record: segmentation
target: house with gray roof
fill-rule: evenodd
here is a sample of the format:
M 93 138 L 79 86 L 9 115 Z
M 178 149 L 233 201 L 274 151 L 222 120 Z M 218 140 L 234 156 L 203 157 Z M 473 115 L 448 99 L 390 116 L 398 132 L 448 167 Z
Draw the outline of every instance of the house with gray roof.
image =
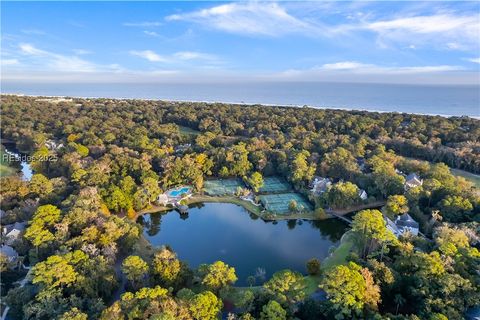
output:
M 419 223 L 414 220 L 408 213 L 396 217 L 395 221 L 390 220 L 389 218 L 385 216 L 386 226 L 396 237 L 400 236 L 407 232 L 408 232 L 416 236 L 419 234 Z
M 15 222 L 14 224 L 6 225 L 2 227 L 2 235 L 5 239 L 5 243 L 8 245 L 14 244 L 12 243 L 19 238 L 21 233 L 25 230 L 26 226 L 26 222 Z
M 316 176 L 313 181 L 312 180 L 311 187 L 312 187 L 311 192 L 316 195 L 320 195 L 322 193 L 326 192 L 331 185 L 332 185 L 332 181 L 328 178 L 327 178 Z
M 422 180 L 416 173 L 412 173 L 408 175 L 407 174 L 406 180 L 404 185 L 405 189 L 405 190 L 409 190 L 411 188 L 422 186 L 423 182 L 423 178 Z

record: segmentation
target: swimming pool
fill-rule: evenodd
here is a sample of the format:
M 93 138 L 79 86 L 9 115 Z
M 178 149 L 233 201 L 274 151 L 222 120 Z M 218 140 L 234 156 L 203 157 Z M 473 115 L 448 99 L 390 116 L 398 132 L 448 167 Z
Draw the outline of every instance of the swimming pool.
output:
M 187 193 L 190 191 L 190 187 L 183 187 L 179 188 L 170 190 L 167 192 L 168 196 L 173 197 L 178 197 Z

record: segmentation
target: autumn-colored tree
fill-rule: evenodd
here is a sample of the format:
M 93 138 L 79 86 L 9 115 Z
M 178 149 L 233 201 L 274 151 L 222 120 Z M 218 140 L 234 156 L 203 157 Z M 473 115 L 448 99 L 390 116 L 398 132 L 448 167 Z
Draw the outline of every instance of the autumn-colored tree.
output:
M 233 284 L 237 279 L 234 268 L 229 266 L 221 261 L 216 261 L 212 265 L 200 266 L 201 272 L 205 274 L 201 283 L 208 288 L 216 292 L 222 288 Z
M 287 269 L 287 270 L 278 271 L 273 275 L 271 279 L 266 282 L 263 286 L 268 293 L 275 297 L 278 301 L 293 304 L 302 300 L 305 296 L 305 286 L 306 286 L 303 275 L 298 272 L 292 271 Z
M 122 263 L 122 272 L 126 275 L 127 279 L 131 281 L 134 286 L 142 280 L 146 275 L 149 269 L 148 265 L 141 257 L 137 256 L 128 256 Z

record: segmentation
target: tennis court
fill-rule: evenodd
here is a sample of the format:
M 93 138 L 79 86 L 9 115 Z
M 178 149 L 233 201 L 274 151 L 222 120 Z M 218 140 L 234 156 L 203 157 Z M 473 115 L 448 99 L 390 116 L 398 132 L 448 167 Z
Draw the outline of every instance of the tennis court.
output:
M 237 191 L 238 187 L 245 187 L 244 183 L 239 179 L 217 179 L 215 180 L 206 180 L 204 183 L 204 189 L 206 194 L 213 196 L 230 195 L 234 195 Z
M 295 200 L 297 204 L 297 208 L 302 208 L 303 206 L 303 211 L 310 211 L 313 209 L 310 203 L 304 198 L 300 194 L 294 193 L 283 193 L 279 194 L 275 194 L 263 195 L 259 196 L 262 203 L 266 210 L 272 212 L 276 214 L 286 214 L 290 213 L 289 205 L 291 200 Z
M 284 193 L 292 190 L 292 189 L 290 185 L 287 181 L 280 177 L 274 176 L 270 177 L 264 177 L 264 184 L 259 190 L 260 193 Z

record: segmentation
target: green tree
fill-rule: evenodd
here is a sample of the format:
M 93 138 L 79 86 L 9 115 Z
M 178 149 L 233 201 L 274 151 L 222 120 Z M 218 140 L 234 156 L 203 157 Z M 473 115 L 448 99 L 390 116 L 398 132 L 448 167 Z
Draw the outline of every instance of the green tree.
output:
M 350 182 L 338 182 L 330 187 L 325 196 L 327 202 L 331 207 L 338 208 L 342 207 L 343 208 L 352 206 L 357 203 L 361 200 L 359 196 L 359 188 L 354 184 Z
M 131 281 L 134 285 L 142 280 L 148 272 L 149 268 L 147 263 L 139 256 L 128 256 L 122 263 L 122 272 L 126 275 L 127 279 Z
M 274 300 L 270 300 L 267 304 L 263 306 L 262 311 L 260 317 L 261 320 L 286 320 L 287 318 L 287 313 L 282 307 L 279 303 Z
M 464 248 L 470 248 L 469 240 L 465 233 L 461 230 L 451 228 L 447 226 L 442 226 L 434 230 L 434 239 L 437 245 L 439 250 L 444 254 L 451 256 L 457 254 L 458 250 Z
M 304 299 L 305 295 L 305 288 L 306 286 L 303 275 L 298 272 L 292 271 L 287 269 L 275 273 L 270 280 L 267 281 L 263 286 L 267 292 L 275 297 L 279 301 L 282 303 L 286 303 L 293 304 L 300 301 Z
M 352 231 L 359 235 L 362 241 L 363 245 L 362 255 L 366 258 L 371 251 L 375 242 L 380 243 L 387 241 L 394 241 L 394 235 L 386 228 L 386 224 L 380 211 L 376 210 L 362 210 L 354 216 L 352 223 Z
M 204 291 L 194 296 L 190 301 L 189 305 L 189 309 L 194 319 L 201 320 L 213 320 L 218 318 L 219 313 L 222 309 L 223 305 L 222 301 L 213 293 L 209 291 Z
M 315 258 L 311 258 L 313 259 L 308 260 L 306 264 L 307 273 L 310 275 L 317 275 L 320 273 L 320 269 L 321 265 L 319 260 Z
M 182 266 L 180 261 L 175 253 L 166 247 L 162 247 L 161 249 L 154 254 L 153 263 L 153 271 L 161 280 L 167 287 L 175 283 L 179 277 L 182 270 Z
M 50 205 L 44 205 L 39 207 L 38 207 L 34 214 L 29 226 L 26 230 L 24 236 L 27 240 L 31 241 L 36 248 L 38 253 L 38 248 L 47 244 L 56 239 L 53 233 L 53 227 L 56 223 L 60 221 L 61 217 L 61 211 L 56 206 Z
M 255 192 L 258 192 L 260 188 L 264 185 L 264 181 L 261 173 L 259 172 L 254 172 L 250 177 L 246 179 L 247 183 L 252 187 Z
M 53 184 L 48 178 L 41 174 L 34 174 L 31 179 L 29 183 L 29 188 L 30 192 L 39 197 L 42 198 L 52 193 L 54 189 Z
M 342 147 L 338 147 L 331 152 L 326 154 L 321 166 L 324 173 L 328 176 L 334 178 L 352 179 L 356 174 L 360 173 L 360 169 L 357 163 L 355 158 L 351 152 Z
M 473 207 L 472 203 L 467 199 L 460 196 L 449 195 L 441 201 L 440 209 L 442 217 L 447 221 L 451 222 L 455 222 L 468 221 L 469 219 L 468 215 L 472 211 Z
M 47 260 L 37 263 L 33 268 L 33 277 L 32 284 L 40 284 L 47 289 L 53 289 L 58 287 L 62 288 L 71 286 L 77 280 L 79 276 L 71 262 L 68 256 L 53 255 L 47 258 Z
M 310 155 L 309 151 L 303 150 L 297 153 L 294 158 L 292 162 L 291 169 L 291 178 L 293 183 L 299 186 L 305 185 L 305 182 L 309 182 L 313 177 L 316 168 L 313 164 L 309 164 L 307 159 Z
M 78 308 L 75 307 L 71 309 L 63 314 L 59 319 L 60 320 L 86 320 L 88 319 L 88 315 L 80 311 Z
M 237 279 L 234 268 L 229 266 L 221 261 L 217 261 L 212 264 L 205 266 L 202 270 L 205 274 L 201 283 L 208 288 L 216 292 L 221 289 L 225 287 L 233 284 Z
M 401 215 L 407 213 L 409 209 L 408 205 L 408 201 L 406 197 L 402 195 L 393 195 L 388 197 L 386 204 L 384 208 L 385 209 L 385 213 L 391 218 L 392 218 L 396 215 Z
M 328 300 L 336 319 L 342 319 L 347 318 L 360 317 L 366 304 L 375 307 L 379 301 L 379 289 L 372 283 L 369 284 L 370 289 L 368 289 L 367 283 L 362 273 L 362 268 L 351 261 L 348 265 L 343 265 L 337 266 L 333 269 L 327 272 L 320 286 L 327 294 Z
M 290 199 L 289 206 L 288 205 L 290 212 L 296 212 L 298 207 L 298 205 L 296 201 L 297 200 L 292 199 L 291 201 Z

